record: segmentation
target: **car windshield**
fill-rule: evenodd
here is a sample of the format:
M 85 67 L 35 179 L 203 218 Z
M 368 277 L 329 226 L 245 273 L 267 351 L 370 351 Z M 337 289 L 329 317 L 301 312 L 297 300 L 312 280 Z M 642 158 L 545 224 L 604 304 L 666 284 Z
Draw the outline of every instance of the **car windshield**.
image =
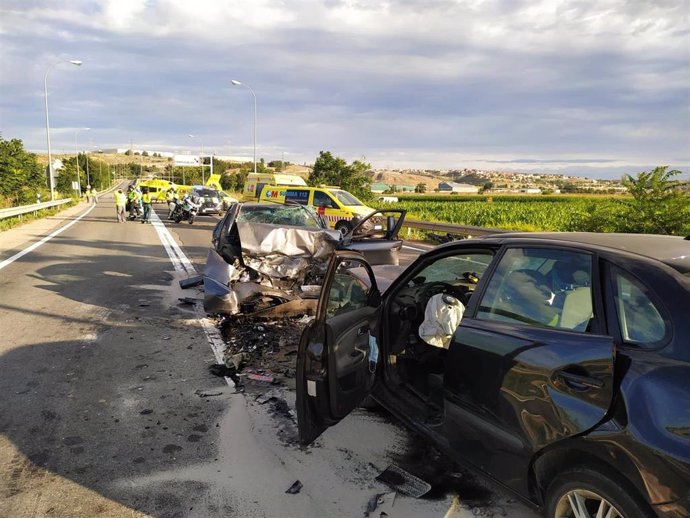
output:
M 266 205 L 250 206 L 243 207 L 240 213 L 237 217 L 237 222 L 248 222 L 265 223 L 279 225 L 287 225 L 319 229 L 323 228 L 316 214 L 312 211 L 305 207 L 301 206 L 271 205 L 267 204 Z
M 347 191 L 339 190 L 330 190 L 331 194 L 336 197 L 341 204 L 347 206 L 363 206 L 364 204 L 354 196 Z
M 202 197 L 213 197 L 218 198 L 219 194 L 217 190 L 211 189 L 199 189 L 195 191 L 196 195 Z

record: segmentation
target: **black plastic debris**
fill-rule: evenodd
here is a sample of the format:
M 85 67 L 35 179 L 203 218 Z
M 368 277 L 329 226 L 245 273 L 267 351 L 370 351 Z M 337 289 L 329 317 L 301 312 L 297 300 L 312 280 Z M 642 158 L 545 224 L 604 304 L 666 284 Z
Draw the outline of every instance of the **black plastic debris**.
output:
M 418 498 L 430 491 L 432 486 L 423 480 L 395 465 L 390 465 L 380 474 L 375 479 L 387 485 L 399 493 L 416 498 Z
M 259 394 L 255 399 L 256 402 L 262 405 L 272 400 L 277 398 L 277 395 L 275 391 L 270 391 L 264 394 Z
M 296 494 L 300 492 L 303 486 L 301 482 L 297 480 L 286 490 L 285 494 Z
M 221 392 L 209 392 L 197 390 L 195 392 L 199 397 L 204 398 L 219 396 L 223 395 L 223 393 Z
M 388 516 L 392 509 L 396 494 L 394 491 L 389 493 L 383 493 L 374 495 L 369 501 L 364 515 L 369 518 L 379 518 Z
M 202 299 L 199 299 L 187 297 L 179 297 L 178 300 L 180 304 L 188 304 L 192 305 L 202 301 Z
M 221 331 L 227 345 L 224 357 L 225 364 L 231 365 L 235 362 L 235 358 L 238 354 L 242 354 L 241 367 L 249 374 L 260 373 L 264 375 L 259 379 L 253 379 L 254 375 L 246 377 L 259 385 L 280 382 L 287 379 L 293 380 L 295 376 L 295 356 L 300 338 L 307 321 L 285 318 L 269 319 L 250 317 L 243 315 L 224 317 L 220 325 Z
M 230 367 L 224 364 L 213 364 L 209 366 L 209 372 L 214 375 L 220 377 L 228 377 L 237 385 L 241 384 L 240 379 L 234 366 Z
M 203 276 L 200 275 L 196 276 L 190 277 L 186 279 L 181 279 L 179 282 L 180 288 L 185 289 L 191 288 L 203 284 Z

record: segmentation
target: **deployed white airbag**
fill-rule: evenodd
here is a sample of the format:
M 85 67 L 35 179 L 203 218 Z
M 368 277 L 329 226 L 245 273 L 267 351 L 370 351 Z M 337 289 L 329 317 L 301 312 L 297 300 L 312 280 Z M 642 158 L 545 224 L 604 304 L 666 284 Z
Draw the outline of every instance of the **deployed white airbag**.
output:
M 451 338 L 461 322 L 464 313 L 465 307 L 457 298 L 447 294 L 441 293 L 431 297 L 428 302 L 425 311 L 425 318 L 419 328 L 419 335 L 427 344 L 438 347 L 448 348 Z

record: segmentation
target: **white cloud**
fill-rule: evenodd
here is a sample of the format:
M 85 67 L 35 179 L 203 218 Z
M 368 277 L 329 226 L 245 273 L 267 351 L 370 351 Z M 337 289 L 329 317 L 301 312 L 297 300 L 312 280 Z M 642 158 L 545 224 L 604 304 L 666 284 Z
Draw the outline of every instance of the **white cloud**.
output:
M 301 158 L 325 149 L 360 156 L 432 160 L 438 166 L 474 156 L 514 158 L 544 156 L 630 157 L 647 163 L 687 154 L 690 71 L 684 0 L 480 0 L 466 1 L 444 0 L 237 0 L 230 3 L 210 0 L 77 0 L 60 2 L 5 0 L 0 40 L 1 132 L 26 138 L 29 145 L 39 149 L 44 139 L 33 138 L 42 118 L 42 81 L 47 65 L 59 59 L 81 58 L 86 64 L 79 71 L 57 69 L 50 75 L 51 113 L 59 126 L 91 125 L 93 138 L 119 141 L 167 142 L 174 147 L 189 132 L 205 133 L 211 146 L 232 140 L 238 149 L 251 148 L 251 98 L 245 89 L 231 89 L 227 82 L 234 77 L 252 86 L 259 101 L 259 142 L 263 151 L 285 150 Z

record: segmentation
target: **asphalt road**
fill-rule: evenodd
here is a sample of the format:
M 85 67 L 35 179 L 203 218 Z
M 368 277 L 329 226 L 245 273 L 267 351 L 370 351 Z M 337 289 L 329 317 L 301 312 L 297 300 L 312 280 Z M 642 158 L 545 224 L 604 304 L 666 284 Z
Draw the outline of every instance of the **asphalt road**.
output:
M 0 268 L 0 517 L 172 516 L 361 516 L 371 496 L 386 490 L 373 478 L 396 454 L 427 448 L 387 417 L 359 412 L 324 435 L 316 447 L 304 450 L 278 438 L 275 428 L 287 426 L 207 371 L 208 365 L 216 361 L 202 319 L 193 306 L 178 304 L 178 296 L 199 296 L 177 289 L 177 281 L 188 273 L 175 269 L 154 225 L 135 222 L 117 223 L 111 195 L 105 195 L 96 207 L 79 206 L 56 218 L 3 233 L 0 248 L 0 263 L 50 232 L 81 216 L 74 224 L 38 248 Z M 202 271 L 216 217 L 201 217 L 192 225 L 165 224 L 191 264 L 187 267 Z M 395 516 L 473 516 L 450 490 L 434 500 L 397 499 Z M 507 516 L 529 518 L 534 515 L 498 494 L 487 498 L 487 508 L 516 509 Z M 285 495 L 286 489 L 298 478 L 305 484 L 299 495 Z M 407 261 L 418 253 L 408 250 Z

